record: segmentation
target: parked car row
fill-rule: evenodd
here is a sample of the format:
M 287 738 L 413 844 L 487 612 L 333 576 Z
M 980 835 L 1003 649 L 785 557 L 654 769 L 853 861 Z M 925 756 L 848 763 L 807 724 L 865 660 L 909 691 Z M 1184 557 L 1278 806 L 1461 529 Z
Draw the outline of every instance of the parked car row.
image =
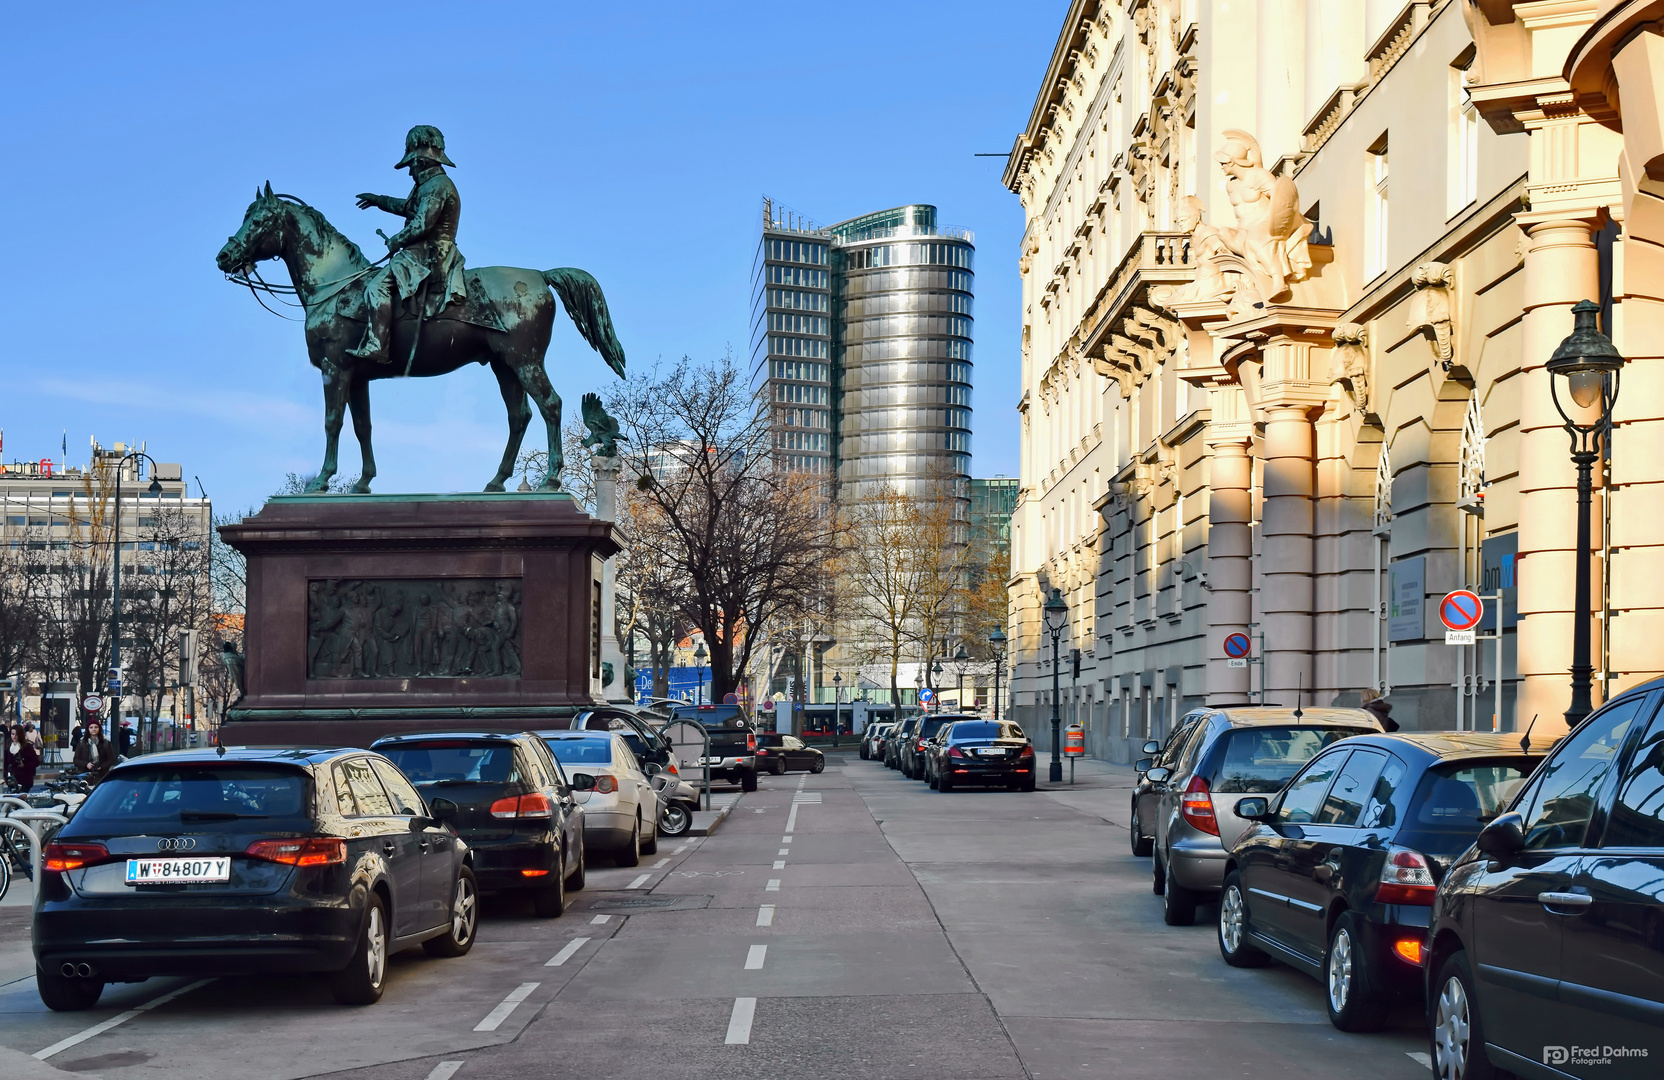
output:
M 624 867 L 655 851 L 674 756 L 642 763 L 631 743 L 657 758 L 669 747 L 652 729 L 582 713 L 569 729 L 513 733 L 466 731 L 394 735 L 362 748 L 216 748 L 165 752 L 118 764 L 45 847 L 32 927 L 37 986 L 43 1002 L 55 1010 L 89 1009 L 107 984 L 156 976 L 283 972 L 326 972 L 341 1003 L 369 1005 L 381 997 L 389 954 L 420 945 L 433 956 L 460 957 L 474 945 L 481 892 L 525 892 L 539 917 L 561 916 L 569 890 L 583 889 L 589 854 L 608 853 Z
M 1147 743 L 1132 801 L 1132 852 L 1154 857 L 1153 883 L 1169 924 L 1189 925 L 1198 903 L 1217 901 L 1216 940 L 1225 963 L 1250 968 L 1276 960 L 1319 979 L 1333 1026 L 1349 1032 L 1377 1030 L 1395 1004 L 1411 1001 L 1426 1011 L 1434 1076 L 1475 1080 L 1515 1073 L 1534 1076 L 1653 1076 L 1649 1054 L 1664 1043 L 1664 679 L 1622 693 L 1557 743 L 1520 735 L 1465 732 L 1380 733 L 1367 713 L 1344 710 L 1214 709 L 1188 714 L 1163 744 Z
M 1019 725 L 1009 721 L 993 720 L 973 714 L 926 714 L 906 718 L 896 723 L 871 725 L 864 735 L 860 751 L 862 758 L 882 760 L 887 767 L 897 769 L 910 778 L 926 781 L 931 788 L 944 793 L 971 786 L 997 787 L 1026 791 L 1036 790 L 1036 758 L 1033 746 Z

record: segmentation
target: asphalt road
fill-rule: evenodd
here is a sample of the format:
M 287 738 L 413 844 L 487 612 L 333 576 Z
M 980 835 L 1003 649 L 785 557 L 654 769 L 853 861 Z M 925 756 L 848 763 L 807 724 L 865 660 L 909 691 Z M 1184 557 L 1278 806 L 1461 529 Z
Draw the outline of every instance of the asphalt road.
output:
M 561 919 L 541 920 L 519 904 L 488 904 L 476 947 L 466 959 L 436 960 L 416 950 L 395 959 L 382 1003 L 364 1010 L 337 1006 L 312 978 L 164 979 L 110 988 L 94 1011 L 53 1015 L 38 1002 L 29 974 L 23 910 L 0 917 L 0 1074 L 17 1080 L 56 1075 L 270 1080 L 327 1075 L 380 1080 L 627 1078 L 1009 1080 L 1075 1077 L 1277 1078 L 1305 1072 L 1360 1080 L 1425 1078 L 1425 1039 L 1409 1009 L 1382 1035 L 1343 1035 L 1327 1024 L 1317 983 L 1287 968 L 1231 970 L 1218 958 L 1208 908 L 1193 928 L 1166 928 L 1149 885 L 1149 864 L 1126 853 L 1126 771 L 1085 763 L 1080 786 L 1032 793 L 956 792 L 945 796 L 854 756 L 820 775 L 765 778 L 711 838 L 672 842 L 631 870 L 590 863 L 589 884 Z

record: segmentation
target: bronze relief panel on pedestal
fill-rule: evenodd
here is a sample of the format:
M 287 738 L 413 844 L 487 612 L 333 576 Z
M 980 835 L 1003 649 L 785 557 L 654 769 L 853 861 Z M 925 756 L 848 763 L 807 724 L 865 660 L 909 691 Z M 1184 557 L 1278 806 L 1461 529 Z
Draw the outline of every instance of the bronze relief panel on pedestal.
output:
M 453 678 L 519 678 L 521 674 L 521 581 L 517 578 L 419 579 L 346 579 L 309 580 L 308 586 L 307 678 L 316 679 Z

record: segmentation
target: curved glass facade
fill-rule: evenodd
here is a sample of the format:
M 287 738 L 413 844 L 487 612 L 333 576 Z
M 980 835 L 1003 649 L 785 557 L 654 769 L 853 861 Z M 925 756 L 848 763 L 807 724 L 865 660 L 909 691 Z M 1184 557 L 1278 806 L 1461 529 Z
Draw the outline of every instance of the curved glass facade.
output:
M 882 481 L 915 494 L 932 493 L 943 478 L 968 479 L 971 425 L 974 239 L 967 231 L 938 225 L 934 206 L 915 204 L 877 212 L 824 228 L 765 200 L 764 228 L 753 273 L 752 374 L 760 396 L 774 404 L 777 428 L 776 446 L 790 467 L 836 474 L 842 498 L 860 498 L 864 490 Z

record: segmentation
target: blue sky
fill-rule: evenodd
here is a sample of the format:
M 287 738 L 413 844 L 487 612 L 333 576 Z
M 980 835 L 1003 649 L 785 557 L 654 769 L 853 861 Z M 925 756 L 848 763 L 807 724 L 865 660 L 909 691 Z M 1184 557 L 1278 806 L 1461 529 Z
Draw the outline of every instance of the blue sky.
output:
M 259 503 L 289 472 L 314 473 L 322 457 L 322 395 L 297 325 L 273 318 L 217 271 L 212 260 L 263 181 L 310 202 L 375 255 L 395 219 L 353 207 L 357 191 L 405 194 L 409 181 L 391 168 L 410 124 L 431 122 L 444 130 L 464 203 L 459 246 L 472 265 L 582 266 L 602 282 L 632 369 L 748 349 L 748 279 L 764 193 L 824 223 L 906 202 L 936 203 L 942 221 L 974 229 L 978 244 L 974 469 L 979 476 L 1017 473 L 1020 206 L 998 181 L 1004 160 L 971 155 L 1007 149 L 1026 121 L 1067 0 L 840 0 L 830 3 L 546 3 L 522 5 L 105 4 L 13 7 L 0 51 L 8 164 L 0 178 L 7 228 L 0 280 L 11 316 L 0 352 L 0 417 L 6 461 L 57 458 L 67 429 L 70 463 L 85 463 L 89 440 L 138 442 L 199 478 L 219 510 Z M 506 435 L 501 400 L 488 370 L 475 367 L 441 379 L 376 382 L 372 394 L 380 492 L 478 490 L 492 474 Z M 547 365 L 571 413 L 582 393 L 615 378 L 561 317 Z M 357 471 L 350 425 L 342 434 L 342 472 Z

